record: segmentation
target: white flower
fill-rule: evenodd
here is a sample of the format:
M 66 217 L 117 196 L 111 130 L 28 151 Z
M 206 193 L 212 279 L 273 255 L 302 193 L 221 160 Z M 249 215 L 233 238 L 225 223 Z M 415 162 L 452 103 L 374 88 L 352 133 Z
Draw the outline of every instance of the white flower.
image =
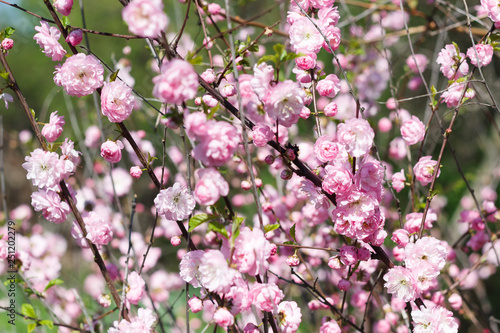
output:
M 160 191 L 154 201 L 158 214 L 163 215 L 167 219 L 177 221 L 187 219 L 192 212 L 195 206 L 195 201 L 193 196 L 186 187 L 181 186 L 177 181 L 172 187 Z
M 9 102 L 13 102 L 13 98 L 10 94 L 6 93 L 2 93 L 1 95 L 0 93 L 0 100 L 2 100 L 3 99 L 5 103 L 5 108 L 8 109 L 8 104 Z

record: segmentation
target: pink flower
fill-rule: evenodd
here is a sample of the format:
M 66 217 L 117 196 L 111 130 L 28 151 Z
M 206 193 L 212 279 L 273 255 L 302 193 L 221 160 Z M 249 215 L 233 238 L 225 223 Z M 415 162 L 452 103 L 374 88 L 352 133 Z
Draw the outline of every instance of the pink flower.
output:
M 124 319 L 119 322 L 115 321 L 112 327 L 108 331 L 108 333 L 125 333 L 136 332 L 147 333 L 151 332 L 156 321 L 157 321 L 153 314 L 153 312 L 151 309 L 139 308 L 137 317 L 130 318 L 130 321 Z
M 184 124 L 188 136 L 193 139 L 199 139 L 206 135 L 209 127 L 209 123 L 208 123 L 206 114 L 202 112 L 196 112 L 190 113 L 185 115 Z
M 101 138 L 101 132 L 98 126 L 94 125 L 90 125 L 85 132 L 85 145 L 90 148 L 96 148 L 98 145 Z
M 388 290 L 388 293 L 392 294 L 396 297 L 406 302 L 413 301 L 417 297 L 415 285 L 416 283 L 415 278 L 411 271 L 404 267 L 399 266 L 395 266 L 388 271 L 383 277 L 386 282 L 384 285 Z
M 323 111 L 324 115 L 328 117 L 334 117 L 337 115 L 338 111 L 338 107 L 336 103 L 332 102 L 330 102 L 330 103 L 326 105 Z
M 180 104 L 196 96 L 197 90 L 199 84 L 197 75 L 192 65 L 186 61 L 178 59 L 174 59 L 167 62 L 164 62 L 161 67 L 161 74 L 153 78 L 154 87 L 153 90 L 153 95 L 163 103 Z
M 413 310 L 411 313 L 414 325 L 414 332 L 417 333 L 435 332 L 438 333 L 454 333 L 458 332 L 458 325 L 453 317 L 453 313 L 444 308 L 440 306 L 434 306 L 432 307 L 423 307 L 417 310 Z
M 243 333 L 260 333 L 259 327 L 252 323 L 247 323 L 244 328 L 243 331 Z
M 297 303 L 293 301 L 284 301 L 279 304 L 277 309 L 278 317 L 278 324 L 281 332 L 286 333 L 293 333 L 297 331 L 301 322 L 302 315 L 301 310 L 297 305 Z
M 415 233 L 419 231 L 420 229 L 423 213 L 419 213 L 415 212 L 414 213 L 410 213 L 406 215 L 405 220 L 406 218 L 406 224 L 405 222 L 404 229 L 406 230 L 410 233 Z M 434 214 L 430 214 L 430 210 L 426 217 L 426 220 L 424 225 L 424 229 L 431 229 L 432 227 L 432 222 L 436 220 L 432 215 L 436 215 Z
M 255 146 L 259 147 L 263 147 L 267 145 L 267 142 L 272 140 L 274 136 L 274 134 L 270 128 L 270 127 L 265 124 L 260 122 L 255 125 L 252 131 L 252 136 Z
M 173 186 L 166 189 L 161 190 L 154 200 L 155 206 L 158 213 L 169 220 L 178 221 L 186 219 L 190 216 L 196 204 L 194 198 L 187 188 L 182 186 L 177 181 Z
M 290 127 L 298 121 L 301 111 L 304 106 L 305 94 L 304 90 L 299 85 L 299 84 L 290 80 L 287 80 L 283 82 L 279 82 L 273 87 L 269 91 L 264 100 L 264 109 L 272 120 L 277 120 L 281 126 Z
M 470 99 L 475 97 L 475 91 L 469 87 L 464 94 L 464 90 L 466 87 L 466 83 L 462 82 L 455 82 L 450 85 L 446 91 L 442 93 L 443 102 L 446 102 L 447 107 L 457 107 L 460 103 L 464 103 L 465 99 Z M 463 95 L 463 101 L 461 99 Z
M 404 229 L 398 229 L 394 231 L 392 236 L 391 239 L 392 240 L 396 243 L 398 247 L 403 248 L 409 243 L 409 232 Z
M 213 69 L 210 68 L 206 70 L 201 74 L 200 73 L 201 78 L 206 81 L 206 82 L 210 84 L 216 81 L 216 76 Z
M 207 8 L 209 13 L 212 15 L 218 15 L 220 13 L 221 7 L 219 4 L 214 3 L 210 3 Z
M 77 46 L 82 41 L 83 37 L 83 33 L 81 29 L 73 29 L 75 30 L 71 30 L 66 39 L 66 42 L 68 42 L 73 46 Z
M 130 169 L 130 174 L 133 178 L 137 179 L 141 177 L 142 173 L 142 169 L 138 166 L 132 166 Z
M 339 93 L 340 89 L 340 81 L 336 75 L 332 74 L 331 74 L 326 77 L 326 78 L 321 80 L 317 83 L 316 88 L 319 94 L 326 97 L 333 98 Z
M 303 70 L 308 70 L 314 68 L 316 65 L 316 61 L 317 57 L 315 53 L 309 53 L 305 55 L 297 58 L 295 60 L 297 67 L 298 67 Z
M 37 148 L 28 157 L 24 157 L 26 162 L 22 165 L 25 170 L 27 170 L 27 179 L 32 181 L 33 185 L 37 186 L 41 189 L 45 188 L 54 191 L 59 191 L 59 182 L 71 173 L 72 173 L 74 167 L 73 162 L 61 160 L 56 152 L 47 152 Z
M 61 223 L 66 221 L 67 216 L 71 211 L 69 206 L 66 202 L 62 201 L 58 193 L 50 190 L 40 190 L 31 194 L 32 199 L 31 204 L 35 211 L 42 211 L 44 218 L 51 222 L 56 223 Z
M 33 39 L 37 42 L 38 45 L 42 48 L 44 53 L 54 61 L 58 61 L 62 60 L 66 52 L 58 41 L 61 34 L 56 27 L 49 27 L 48 23 L 44 21 L 41 21 L 41 26 L 36 26 L 35 29 L 38 33 L 34 35 Z
M 195 186 L 194 195 L 195 199 L 199 204 L 208 206 L 212 205 L 222 196 L 227 196 L 229 192 L 229 185 L 216 168 L 206 168 L 197 170 L 196 173 L 199 179 Z
M 471 63 L 475 66 L 485 66 L 489 64 L 492 60 L 492 58 L 494 50 L 492 46 L 488 44 L 484 44 L 480 43 L 482 44 L 477 44 L 475 45 L 475 49 L 474 51 L 474 47 L 470 47 L 467 52 L 467 55 L 471 61 Z M 476 57 L 476 53 L 477 51 L 477 55 Z
M 202 310 L 203 308 L 203 302 L 196 296 L 194 296 L 188 300 L 188 305 L 190 309 L 193 313 L 196 313 Z
M 399 137 L 397 137 L 391 141 L 389 147 L 389 156 L 394 159 L 396 160 L 400 160 L 404 158 L 407 154 L 407 147 L 406 143 L 403 138 Z
M 349 280 L 343 278 L 339 280 L 338 285 L 339 290 L 343 291 L 347 291 L 351 288 L 352 284 Z
M 236 150 L 240 141 L 240 137 L 237 132 L 235 127 L 228 123 L 223 121 L 218 121 L 212 120 L 208 123 L 207 134 L 199 138 L 201 142 L 197 144 L 193 150 L 193 157 L 199 160 L 209 167 L 216 167 L 221 166 L 228 161 Z
M 324 191 L 330 194 L 337 193 L 344 193 L 348 192 L 351 188 L 353 184 L 353 178 L 351 170 L 347 169 L 340 165 L 327 165 L 325 169 L 326 175 L 322 184 L 322 187 Z
M 335 321 L 331 320 L 323 323 L 319 330 L 319 333 L 342 333 L 341 329 L 337 323 Z
M 262 311 L 268 312 L 272 312 L 278 304 L 284 297 L 284 293 L 280 290 L 276 284 L 272 283 L 267 284 L 255 283 L 250 290 L 248 296 L 251 300 L 252 304 Z
M 66 59 L 65 63 L 62 66 L 57 64 L 54 78 L 54 82 L 59 86 L 63 87 L 68 95 L 80 97 L 88 95 L 92 93 L 103 85 L 103 76 L 104 70 L 98 59 L 92 55 L 86 55 L 81 52 Z
M 345 245 L 341 247 L 340 252 L 340 259 L 343 264 L 347 266 L 357 264 L 358 260 L 357 250 L 355 246 L 347 246 Z
M 238 270 L 242 273 L 247 273 L 253 276 L 260 274 L 264 274 L 269 267 L 268 259 L 270 258 L 272 249 L 270 242 L 266 239 L 262 230 L 258 228 L 251 229 L 246 227 L 241 230 L 235 241 L 235 249 L 233 253 L 233 261 L 237 266 Z
M 4 38 L 1 43 L 1 47 L 6 50 L 9 50 L 13 48 L 14 42 L 12 39 L 8 38 Z
M 424 261 L 430 264 L 438 272 L 443 269 L 446 263 L 446 257 L 448 252 L 446 248 L 441 241 L 433 237 L 424 237 L 413 243 L 408 243 L 405 249 L 405 263 L 407 268 L 412 269 L 419 265 L 420 261 Z
M 310 20 L 308 17 L 301 16 L 294 20 L 291 26 L 289 31 L 290 37 L 290 43 L 293 49 L 297 53 L 318 53 L 321 49 L 323 45 L 324 40 L 319 31 Z
M 401 127 L 401 134 L 407 145 L 412 145 L 417 143 L 423 140 L 425 135 L 425 125 L 421 122 L 419 118 L 415 116 L 412 116 L 412 119 L 404 121 L 403 125 Z
M 237 273 L 235 270 L 229 267 L 226 259 L 220 250 L 207 250 L 202 257 L 198 268 L 200 284 L 209 291 L 217 293 L 228 293 L 233 283 L 233 281 Z
M 181 243 L 181 238 L 179 236 L 175 235 L 171 237 L 170 242 L 172 246 L 179 246 Z
M 145 282 L 142 278 L 137 272 L 133 271 L 128 275 L 127 282 L 126 298 L 133 304 L 137 305 L 142 298 L 145 292 Z
M 393 187 L 398 193 L 404 188 L 406 179 L 405 176 L 403 168 L 400 172 L 397 172 L 392 175 L 392 185 Z
M 63 130 L 63 127 L 65 123 L 64 118 L 63 116 L 58 116 L 58 111 L 55 111 L 51 113 L 49 123 L 44 126 L 41 132 L 44 137 L 45 137 L 47 141 L 52 142 L 56 141 L 58 137 L 62 134 Z
M 111 223 L 108 221 L 104 221 L 104 219 L 96 213 L 92 211 L 83 217 L 87 231 L 87 235 L 86 238 L 99 247 L 102 245 L 107 245 L 111 241 L 113 237 L 113 233 Z
M 483 8 L 487 11 L 488 15 L 489 18 L 496 23 L 496 22 L 500 21 L 500 8 L 498 5 L 498 1 L 496 0 L 481 0 L 481 4 Z
M 189 283 L 196 288 L 200 287 L 199 278 L 199 267 L 201 263 L 203 255 L 204 255 L 204 251 L 200 250 L 192 251 L 186 253 L 183 257 L 179 265 L 180 273 L 179 271 L 180 276 L 185 282 Z
M 334 160 L 338 155 L 341 148 L 339 144 L 333 140 L 331 136 L 327 135 L 321 135 L 316 141 L 314 145 L 314 153 L 317 159 L 321 162 L 325 163 Z
M 429 62 L 428 57 L 423 54 L 413 54 L 415 55 L 411 55 L 407 58 L 406 63 L 409 67 L 412 72 L 416 74 L 418 74 L 420 69 L 420 72 L 424 72 Z M 417 67 L 418 64 L 418 69 Z
M 213 316 L 213 319 L 216 324 L 224 328 L 226 328 L 234 324 L 234 316 L 225 308 L 218 308 L 215 312 Z
M 297 255 L 291 255 L 293 256 L 289 256 L 286 260 L 286 264 L 291 267 L 295 267 L 300 265 L 300 260 Z
M 447 44 L 439 53 L 436 62 L 441 65 L 440 69 L 444 76 L 448 78 L 449 80 L 456 79 L 467 74 L 469 68 L 467 63 L 465 60 L 465 54 L 461 53 L 458 56 L 457 52 L 457 48 L 452 44 Z
M 59 12 L 63 15 L 66 16 L 70 15 L 73 4 L 73 0 L 55 0 L 54 5 L 54 6 L 58 12 Z
M 122 17 L 129 27 L 130 32 L 142 37 L 155 38 L 159 36 L 161 32 L 166 29 L 168 22 L 168 18 L 163 9 L 164 5 L 162 0 L 134 0 L 122 9 Z
M 373 130 L 365 119 L 353 118 L 345 120 L 345 123 L 338 124 L 337 133 L 339 143 L 344 144 L 347 151 L 352 157 L 360 157 L 368 153 L 373 144 L 374 135 L 375 135 Z
M 270 87 L 270 83 L 274 78 L 274 70 L 272 66 L 268 65 L 264 62 L 254 66 L 254 75 L 251 81 L 251 85 L 253 90 L 258 97 L 262 100 L 265 98 L 269 91 Z
M 101 95 L 101 108 L 102 114 L 108 118 L 110 122 L 118 123 L 122 122 L 130 116 L 133 110 L 135 102 L 135 98 L 132 94 L 132 89 L 121 81 L 114 81 L 109 83 L 105 83 Z
M 434 176 L 434 173 L 437 172 L 437 178 L 440 174 L 440 169 L 437 165 L 437 161 L 432 160 L 430 156 L 425 156 L 420 158 L 420 159 L 414 167 L 415 178 L 421 182 L 422 186 L 425 186 L 431 182 Z M 437 171 L 435 170 L 437 166 Z
M 102 157 L 107 161 L 113 163 L 117 163 L 121 160 L 122 156 L 122 155 L 121 151 L 124 147 L 123 143 L 119 140 L 115 141 L 112 141 L 108 139 L 108 140 L 101 145 L 101 157 Z

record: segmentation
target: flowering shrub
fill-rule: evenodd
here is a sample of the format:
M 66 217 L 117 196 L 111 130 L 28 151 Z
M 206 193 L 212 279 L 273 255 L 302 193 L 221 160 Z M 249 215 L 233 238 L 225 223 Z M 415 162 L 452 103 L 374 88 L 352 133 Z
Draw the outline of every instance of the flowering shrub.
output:
M 0 215 L 0 270 L 11 289 L 0 301 L 10 320 L 0 323 L 2 332 L 14 325 L 31 332 L 43 325 L 46 331 L 81 332 L 286 332 L 498 332 L 500 302 L 493 296 L 500 263 L 498 189 L 500 175 L 495 70 L 499 48 L 500 13 L 497 1 L 482 1 L 475 7 L 443 1 L 378 1 L 290 0 L 254 16 L 239 11 L 244 3 L 187 1 L 138 0 L 97 3 L 91 12 L 70 0 L 43 1 L 52 18 L 44 18 L 36 6 L 23 8 L 2 0 L 0 8 L 38 19 L 27 38 L 13 28 L 0 25 L 0 98 L 5 102 L 6 118 L 17 126 L 4 126 L 9 135 L 9 158 L 0 160 L 0 177 L 4 211 Z M 41 76 L 35 80 L 18 68 L 27 54 Z M 80 20 L 97 21 L 102 12 L 112 24 L 107 32 Z M 37 81 L 37 91 L 50 87 L 41 102 L 26 82 Z M 32 129 L 17 129 L 22 114 Z M 26 39 L 46 55 L 27 51 Z

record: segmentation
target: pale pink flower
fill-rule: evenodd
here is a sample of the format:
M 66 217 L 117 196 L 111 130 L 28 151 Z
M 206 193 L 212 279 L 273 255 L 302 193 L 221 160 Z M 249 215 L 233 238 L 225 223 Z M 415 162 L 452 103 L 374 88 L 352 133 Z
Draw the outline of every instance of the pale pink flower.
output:
M 273 87 L 269 91 L 264 101 L 264 109 L 272 120 L 277 120 L 281 126 L 290 127 L 298 121 L 301 111 L 304 106 L 304 102 L 306 95 L 303 89 L 299 85 L 299 84 L 290 80 L 287 80 L 283 82 L 279 82 Z
M 296 58 L 295 60 L 297 67 L 303 70 L 308 70 L 313 68 L 316 67 L 316 61 L 317 57 L 315 53 L 307 53 L 306 55 Z
M 429 62 L 428 57 L 423 54 L 413 54 L 415 55 L 410 55 L 406 60 L 406 64 L 408 65 L 410 69 L 413 73 L 418 74 L 420 69 L 420 72 L 424 72 Z M 417 67 L 418 64 L 418 69 Z
M 66 16 L 70 15 L 73 4 L 73 0 L 55 0 L 54 5 L 54 6 L 58 12 L 59 12 L 63 15 Z
M 209 127 L 209 123 L 208 123 L 206 114 L 202 112 L 196 112 L 190 113 L 185 115 L 184 120 L 184 125 L 188 136 L 193 139 L 197 139 L 201 138 L 206 135 Z
M 297 305 L 297 303 L 293 301 L 284 301 L 279 304 L 277 309 L 278 323 L 281 332 L 286 333 L 293 333 L 297 331 L 301 322 L 302 315 L 301 310 Z
M 458 311 L 462 306 L 463 302 L 462 298 L 459 294 L 455 293 L 453 293 L 448 299 L 449 303 L 453 310 Z
M 74 142 L 65 137 L 65 141 L 60 146 L 61 151 L 61 155 L 60 160 L 63 161 L 67 170 L 67 174 L 74 173 L 78 164 L 79 165 L 81 152 L 74 150 Z
M 398 247 L 403 248 L 409 243 L 409 233 L 407 230 L 403 229 L 398 229 L 394 231 L 392 236 L 391 239 L 393 241 L 397 244 Z
M 284 298 L 284 294 L 279 288 L 276 284 L 272 283 L 267 284 L 255 283 L 250 290 L 248 296 L 251 300 L 252 304 L 262 311 L 272 312 L 283 298 Z
M 405 263 L 407 268 L 412 269 L 418 265 L 420 261 L 425 261 L 432 265 L 437 272 L 444 268 L 446 261 L 446 257 L 448 253 L 447 248 L 443 245 L 441 241 L 433 237 L 422 237 L 414 243 L 408 243 L 405 249 Z
M 437 166 L 437 161 L 431 159 L 431 156 L 422 156 L 413 169 L 416 179 L 419 180 L 423 187 L 432 182 L 435 172 L 437 172 L 437 177 L 439 177 L 440 173 L 440 169 L 438 165 Z M 436 170 L 437 167 L 437 171 Z
M 200 250 L 192 251 L 186 253 L 183 257 L 179 265 L 179 271 L 180 276 L 185 282 L 189 283 L 196 288 L 200 287 L 199 278 L 200 273 L 199 271 L 199 267 L 201 263 L 203 255 L 204 255 L 204 251 Z
M 484 44 L 480 43 L 482 44 L 477 44 L 475 45 L 475 49 L 474 51 L 474 47 L 470 47 L 467 51 L 467 55 L 474 66 L 485 66 L 489 64 L 492 60 L 492 58 L 494 50 L 492 46 L 488 44 Z M 477 52 L 477 57 L 476 54 L 476 50 Z
M 457 48 L 452 44 L 447 44 L 439 53 L 436 62 L 441 65 L 440 69 L 444 76 L 448 78 L 449 80 L 456 79 L 467 74 L 469 68 L 467 63 L 465 59 L 465 54 L 461 53 L 457 54 Z
M 64 118 L 64 116 L 58 116 L 58 111 L 55 111 L 51 113 L 49 123 L 44 125 L 41 132 L 44 137 L 45 137 L 47 141 L 52 142 L 56 141 L 58 137 L 62 134 L 63 130 L 63 127 L 65 123 Z
M 141 177 L 142 173 L 142 169 L 138 166 L 132 166 L 130 169 L 130 175 L 135 179 L 137 179 Z
M 316 88 L 319 94 L 326 97 L 333 98 L 339 93 L 340 89 L 340 81 L 336 75 L 335 74 L 331 74 L 326 77 L 326 78 L 321 80 L 317 83 Z
M 32 181 L 33 185 L 37 186 L 41 189 L 45 188 L 50 190 L 59 191 L 59 182 L 66 176 L 68 171 L 64 162 L 63 161 L 62 165 L 58 154 L 54 152 L 47 152 L 37 148 L 28 156 L 24 158 L 26 162 L 22 165 L 25 170 L 27 170 L 27 179 Z
M 331 102 L 325 106 L 323 112 L 325 116 L 330 117 L 334 117 L 337 115 L 338 111 L 338 106 L 336 103 L 332 102 Z
M 441 96 L 443 100 L 447 105 L 447 107 L 457 107 L 460 103 L 464 103 L 465 99 L 470 99 L 475 97 L 475 91 L 468 87 L 464 94 L 464 90 L 466 87 L 466 82 L 453 82 L 448 88 L 445 92 L 443 92 Z M 461 99 L 463 95 L 463 99 Z
M 243 333 L 260 333 L 259 327 L 252 323 L 247 323 L 244 328 L 243 331 Z
M 199 178 L 196 184 L 194 192 L 194 197 L 196 201 L 200 204 L 209 206 L 214 204 L 222 196 L 227 196 L 229 192 L 229 185 L 217 169 L 213 168 L 206 168 L 204 169 L 199 169 L 195 172 Z
M 154 87 L 153 90 L 153 95 L 163 103 L 180 104 L 196 96 L 197 90 L 199 84 L 197 75 L 192 65 L 186 61 L 178 59 L 174 59 L 167 62 L 163 62 L 161 69 L 161 74 L 153 78 Z
M 102 114 L 108 118 L 110 122 L 117 123 L 122 122 L 131 115 L 135 104 L 135 99 L 132 93 L 132 89 L 121 81 L 117 80 L 109 83 L 105 83 L 101 93 L 101 108 Z
M 209 13 L 212 15 L 218 15 L 220 13 L 221 7 L 219 4 L 214 3 L 210 3 L 207 8 Z
M 418 310 L 413 310 L 411 313 L 414 325 L 414 333 L 426 333 L 430 332 L 437 333 L 454 333 L 458 332 L 458 324 L 453 317 L 453 313 L 445 308 L 438 306 L 432 306 L 424 308 L 424 306 Z
M 328 165 L 325 167 L 326 175 L 322 184 L 322 187 L 324 191 L 330 194 L 339 193 L 344 193 L 348 192 L 351 188 L 353 184 L 353 180 L 352 171 L 340 165 L 331 166 L 333 165 Z
M 181 243 L 181 238 L 179 236 L 175 235 L 171 237 L 170 242 L 172 246 L 179 246 Z
M 252 276 L 265 273 L 269 266 L 268 260 L 271 255 L 271 243 L 266 239 L 262 230 L 258 228 L 251 229 L 246 227 L 241 230 L 235 241 L 235 249 L 233 255 L 233 261 L 237 266 L 238 270 L 242 273 L 247 273 Z
M 400 130 L 401 134 L 407 145 L 412 145 L 417 143 L 423 140 L 425 135 L 425 126 L 421 120 L 417 117 L 413 115 L 411 119 L 404 121 L 402 126 Z
M 356 264 L 358 262 L 358 258 L 357 249 L 355 246 L 347 246 L 345 245 L 341 247 L 340 252 L 340 260 L 343 264 L 347 266 Z
M 222 79 L 219 86 L 219 90 L 222 96 L 225 97 L 230 97 L 236 95 L 236 87 L 231 82 L 235 81 L 233 80 L 229 81 L 229 80 L 225 78 L 223 79 Z
M 62 201 L 58 193 L 50 190 L 39 190 L 31 194 L 32 199 L 31 204 L 35 211 L 42 211 L 44 218 L 51 222 L 56 223 L 60 223 L 65 222 L 67 216 L 71 211 L 69 206 L 66 202 Z
M 139 333 L 149 333 L 153 330 L 156 320 L 151 309 L 139 308 L 137 313 L 137 317 L 130 318 L 130 321 L 123 319 L 118 323 L 118 321 L 114 322 L 112 327 L 108 330 L 108 333 L 130 333 L 134 332 Z
M 234 317 L 225 307 L 223 308 L 218 308 L 215 312 L 213 316 L 213 319 L 216 324 L 224 328 L 226 328 L 234 324 Z
M 415 212 L 414 213 L 410 213 L 405 216 L 406 222 L 404 226 L 404 229 L 408 231 L 410 233 L 415 233 L 419 231 L 420 229 L 423 213 L 419 213 Z M 436 219 L 435 214 L 431 214 L 431 210 L 429 210 L 429 212 L 426 217 L 426 220 L 424 225 L 424 229 L 430 229 L 432 228 L 432 224 Z
M 205 104 L 211 108 L 216 106 L 218 103 L 217 99 L 215 99 L 212 95 L 208 94 L 204 94 L 206 95 L 203 95 L 202 100 Z M 198 96 L 197 98 L 199 98 Z
M 334 0 L 311 0 L 310 2 L 312 7 L 319 9 L 329 8 L 334 5 L 332 4 L 336 1 Z
M 322 207 L 326 209 L 330 208 L 330 202 L 326 196 L 322 192 L 320 188 L 315 185 L 309 180 L 306 179 L 302 181 L 302 186 L 299 190 L 306 195 L 310 204 L 314 206 L 316 210 Z
M 210 68 L 206 70 L 201 74 L 200 73 L 201 78 L 206 81 L 206 82 L 210 84 L 215 82 L 216 78 L 216 77 L 215 73 L 213 69 Z
M 168 22 L 168 18 L 163 9 L 164 5 L 162 0 L 134 0 L 122 9 L 122 17 L 129 27 L 130 32 L 142 37 L 155 38 L 159 36 L 161 32 L 166 29 Z
M 412 272 L 408 269 L 404 267 L 400 266 L 395 266 L 388 271 L 383 277 L 386 282 L 384 285 L 388 290 L 388 293 L 392 294 L 396 297 L 406 302 L 413 301 L 417 297 L 416 288 L 416 283 L 415 278 Z
M 35 29 L 38 33 L 34 35 L 33 39 L 36 41 L 38 45 L 42 48 L 44 53 L 54 61 L 58 61 L 62 60 L 66 52 L 58 41 L 61 34 L 56 27 L 50 27 L 48 23 L 44 21 L 41 21 L 41 26 L 36 26 Z
M 70 43 L 73 46 L 77 46 L 82 41 L 83 37 L 83 31 L 80 29 L 73 29 L 75 30 L 71 30 L 66 39 L 66 42 Z
M 196 313 L 202 310 L 203 308 L 203 302 L 196 296 L 194 296 L 188 300 L 188 305 L 190 309 L 193 313 Z
M 187 188 L 187 187 L 182 186 L 177 181 L 173 186 L 166 189 L 161 190 L 154 200 L 155 206 L 158 213 L 166 218 L 166 219 L 176 221 L 187 219 L 191 214 L 196 204 L 194 198 Z
M 90 125 L 85 132 L 85 140 L 84 142 L 86 146 L 90 148 L 94 148 L 98 147 L 99 142 L 101 138 L 101 132 L 98 126 L 94 125 Z
M 98 246 L 106 245 L 113 239 L 113 235 L 112 226 L 109 220 L 105 220 L 98 214 L 92 211 L 83 217 L 87 231 L 87 235 L 86 238 L 90 240 L 94 244 Z
M 338 324 L 333 320 L 329 320 L 331 321 L 327 321 L 322 324 L 319 330 L 319 333 L 342 333 L 341 329 Z
M 200 284 L 209 291 L 217 293 L 227 293 L 233 284 L 233 280 L 238 272 L 229 267 L 226 259 L 220 250 L 207 250 L 203 255 L 198 268 Z
M 4 38 L 1 43 L 1 47 L 5 50 L 9 50 L 13 48 L 14 42 L 12 39 L 8 38 Z
M 325 163 L 334 160 L 338 155 L 341 148 L 339 144 L 333 140 L 331 136 L 327 135 L 321 135 L 316 141 L 314 145 L 314 153 L 317 159 L 321 162 Z
M 500 21 L 500 8 L 498 5 L 498 1 L 496 0 L 481 0 L 481 4 L 484 9 L 485 9 L 487 13 L 489 18 L 496 23 L 496 22 Z
M 380 201 L 382 197 L 383 187 L 384 169 L 380 162 L 374 159 L 365 158 L 361 162 L 358 170 L 355 175 L 354 180 L 355 185 L 361 190 L 370 195 L 374 197 Z
M 408 149 L 406 143 L 403 138 L 399 137 L 397 137 L 391 141 L 389 145 L 389 155 L 392 159 L 399 160 L 400 160 L 406 157 Z
M 251 85 L 253 90 L 258 97 L 262 100 L 265 98 L 269 91 L 270 87 L 270 83 L 274 78 L 274 68 L 264 62 L 260 64 L 254 66 L 254 75 L 251 80 Z
M 347 151 L 352 157 L 361 157 L 369 152 L 373 144 L 374 135 L 375 135 L 373 130 L 365 119 L 356 118 L 346 119 L 345 123 L 338 124 L 337 130 L 338 142 L 344 144 Z
M 193 150 L 193 157 L 199 160 L 209 167 L 216 167 L 221 166 L 228 161 L 236 150 L 240 141 L 240 138 L 235 127 L 227 122 L 211 120 L 208 125 L 207 134 L 199 138 L 200 141 Z
M 318 30 L 310 20 L 308 17 L 301 16 L 294 20 L 291 26 L 289 31 L 290 37 L 290 43 L 293 49 L 297 53 L 311 53 L 309 52 L 318 53 L 321 49 L 324 42 L 323 38 Z
M 286 262 L 287 265 L 291 267 L 295 267 L 300 265 L 300 260 L 297 255 L 292 255 L 287 258 L 285 262 Z
M 142 298 L 145 292 L 145 282 L 139 274 L 135 270 L 128 275 L 127 280 L 127 285 L 126 296 L 127 300 L 133 304 L 137 305 Z
M 268 141 L 270 141 L 274 138 L 274 134 L 269 126 L 261 122 L 259 122 L 253 127 L 252 131 L 252 135 L 253 143 L 258 147 L 262 147 L 266 146 Z
M 98 59 L 92 55 L 86 55 L 81 52 L 66 59 L 65 63 L 62 66 L 57 64 L 54 79 L 55 84 L 63 87 L 68 95 L 80 97 L 88 95 L 92 93 L 103 85 L 103 76 L 104 70 Z
M 100 151 L 101 157 L 102 157 L 107 161 L 113 163 L 117 163 L 121 160 L 122 156 L 122 155 L 121 151 L 124 147 L 123 143 L 119 140 L 115 141 L 112 141 L 108 139 L 108 140 L 101 145 L 101 153 Z
M 406 179 L 405 176 L 403 168 L 400 172 L 397 172 L 392 175 L 392 185 L 393 187 L 398 193 L 404 188 Z

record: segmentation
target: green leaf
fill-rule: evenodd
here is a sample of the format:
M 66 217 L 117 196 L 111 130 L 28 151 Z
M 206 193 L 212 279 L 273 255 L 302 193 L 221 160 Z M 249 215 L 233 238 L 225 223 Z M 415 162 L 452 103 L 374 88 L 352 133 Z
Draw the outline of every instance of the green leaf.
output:
M 201 213 L 194 216 L 189 220 L 189 228 L 188 232 L 192 232 L 196 227 L 204 223 L 210 222 L 215 220 L 219 218 L 218 217 L 217 215 Z
M 117 71 L 113 72 L 111 76 L 110 77 L 110 82 L 114 82 L 116 79 L 120 70 L 119 68 Z
M 279 59 L 281 62 L 285 58 L 287 53 L 283 44 L 277 44 L 273 46 L 274 51 L 275 49 L 276 55 L 276 59 Z
M 53 321 L 49 320 L 42 320 L 38 323 L 41 325 L 47 326 L 48 328 L 52 329 L 54 325 L 53 326 Z
M 8 83 L 9 81 L 8 73 L 6 71 L 2 71 L 1 73 L 0 71 L 0 76 L 6 80 Z
M 193 65 L 198 65 L 202 64 L 203 60 L 202 56 L 199 56 L 189 59 L 189 63 L 191 63 Z
M 283 61 L 290 61 L 295 59 L 299 57 L 300 57 L 300 55 L 293 53 L 288 53 L 284 59 Z
M 29 317 L 36 318 L 36 314 L 34 309 L 32 305 L 27 303 L 23 303 L 21 308 L 21 312 L 23 316 L 27 316 Z
M 278 223 L 274 224 L 269 224 L 264 226 L 264 232 L 267 233 L 275 230 L 279 228 L 280 226 L 280 224 Z
M 208 228 L 209 230 L 220 233 L 223 236 L 227 239 L 229 236 L 226 229 L 225 228 L 224 224 L 217 222 L 214 221 L 209 223 Z
M 63 19 L 62 17 L 61 22 L 64 28 L 66 29 L 69 24 L 70 26 L 70 22 L 68 17 L 67 16 L 63 16 Z
M 11 27 L 7 27 L 7 29 L 6 27 L 3 34 L 4 36 L 4 38 L 9 38 L 15 31 L 15 29 Z
M 52 279 L 54 280 L 49 281 L 44 290 L 45 291 L 56 285 L 59 285 L 64 283 L 64 281 L 60 279 Z
M 238 237 L 240 230 L 240 228 L 244 221 L 244 218 L 242 217 L 235 217 L 232 224 L 232 235 L 231 240 L 234 246 L 234 242 L 237 237 Z
M 289 245 L 295 245 L 298 243 L 291 241 L 286 241 L 282 244 Z
M 291 236 L 295 243 L 297 243 L 295 236 L 295 232 L 296 224 L 294 224 L 290 229 L 290 236 Z
M 30 323 L 27 328 L 27 333 L 30 333 L 36 328 L 37 324 L 35 323 Z
M 264 62 L 271 61 L 276 64 L 277 62 L 277 57 L 274 55 L 266 55 L 262 57 L 261 57 L 258 62 L 257 64 L 260 64 Z

